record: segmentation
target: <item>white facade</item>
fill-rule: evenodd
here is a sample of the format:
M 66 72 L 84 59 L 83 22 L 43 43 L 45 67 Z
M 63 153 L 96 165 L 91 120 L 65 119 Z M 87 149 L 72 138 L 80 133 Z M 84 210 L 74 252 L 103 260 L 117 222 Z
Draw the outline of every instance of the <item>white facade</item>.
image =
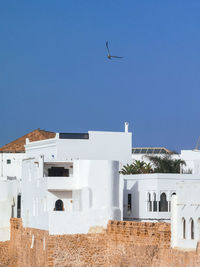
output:
M 177 182 L 184 181 L 200 181 L 200 175 L 182 174 L 154 174 L 148 174 L 128 175 L 122 176 L 121 174 L 121 178 L 124 182 L 123 197 L 123 216 L 124 220 L 130 220 L 153 221 L 170 221 L 171 213 L 171 201 L 172 195 L 176 193 L 176 186 Z
M 0 153 L 0 241 L 5 241 L 10 239 L 10 220 L 11 216 L 15 217 L 20 216 L 20 184 L 22 164 L 22 160 L 24 157 L 25 153 Z
M 108 220 L 112 219 L 121 220 L 121 212 L 119 206 L 119 173 L 118 175 L 119 166 L 118 162 L 105 160 L 76 160 L 69 162 L 44 162 L 42 157 L 37 158 L 27 159 L 23 162 L 22 197 L 22 219 L 24 227 L 30 227 L 48 230 L 50 234 L 65 234 L 88 233 L 94 227 L 106 228 Z M 68 177 L 59 177 L 45 176 L 45 169 L 48 170 L 53 167 L 63 166 L 66 169 L 72 170 Z M 62 210 L 57 210 L 56 201 L 62 201 Z
M 172 205 L 172 209 L 171 230 L 172 234 L 171 243 L 172 247 L 182 248 L 187 249 L 196 249 L 197 243 L 200 239 L 200 182 L 187 181 L 189 182 L 182 182 L 177 185 L 177 195 L 173 196 Z
M 131 163 L 132 152 L 131 154 L 132 146 L 132 133 L 128 132 L 106 132 L 90 131 L 86 134 L 56 134 L 55 138 L 34 142 L 29 142 L 27 139 L 27 144 L 25 145 L 26 151 L 26 156 L 29 157 L 37 156 L 39 154 L 44 154 L 44 160 L 47 161 L 52 160 L 63 161 L 75 159 L 82 159 L 105 160 L 114 160 L 118 161 L 123 164 Z
M 200 150 L 181 150 L 180 158 L 186 162 L 186 166 L 183 166 L 183 172 L 188 173 L 196 174 L 200 174 Z
M 126 132 L 89 132 L 86 134 L 56 134 L 56 137 L 51 139 L 33 142 L 25 141 L 26 157 L 23 161 L 22 174 L 22 218 L 24 226 L 48 230 L 50 234 L 64 234 L 87 233 L 91 228 L 98 227 L 106 228 L 108 220 L 113 219 L 121 219 L 122 196 L 119 192 L 119 162 L 120 166 L 131 162 L 132 134 L 128 132 L 126 127 Z M 63 210 L 58 210 L 58 203 Z
M 25 153 L 6 153 L 2 152 L 4 153 L 0 153 L 0 179 L 3 180 L 13 180 L 17 179 L 20 180 L 21 178 L 22 160 L 25 156 Z
M 19 208 L 18 203 L 18 198 L 20 191 L 20 185 L 18 180 L 14 180 L 12 181 L 4 180 L 6 181 L 1 180 L 0 183 L 0 241 L 5 241 L 10 239 L 10 220 L 11 216 L 16 217 L 17 217 L 17 209 Z

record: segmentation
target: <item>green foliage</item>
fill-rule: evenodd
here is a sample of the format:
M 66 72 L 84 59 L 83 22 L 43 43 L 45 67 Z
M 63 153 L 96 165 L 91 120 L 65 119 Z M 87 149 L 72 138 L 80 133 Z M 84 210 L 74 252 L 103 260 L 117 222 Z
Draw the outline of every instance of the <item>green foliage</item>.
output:
M 136 160 L 131 164 L 124 165 L 122 169 L 119 173 L 125 175 L 137 174 L 154 173 L 180 173 L 180 166 L 182 165 L 186 165 L 185 161 L 184 161 L 180 159 L 172 159 L 171 155 L 165 155 L 164 157 L 152 156 L 148 156 L 148 160 L 149 159 L 151 163 L 145 163 L 144 161 Z
M 130 165 L 128 164 L 123 166 L 122 170 L 118 173 L 125 175 L 136 174 L 148 173 L 152 172 L 152 167 L 150 163 L 148 163 L 148 164 L 143 161 L 137 160 L 136 160 L 131 164 Z
M 180 173 L 180 166 L 182 165 L 186 165 L 185 161 L 184 161 L 180 159 L 172 159 L 171 155 L 167 155 L 163 157 L 153 156 L 148 156 L 148 158 L 151 162 L 154 167 L 153 172 L 156 173 Z

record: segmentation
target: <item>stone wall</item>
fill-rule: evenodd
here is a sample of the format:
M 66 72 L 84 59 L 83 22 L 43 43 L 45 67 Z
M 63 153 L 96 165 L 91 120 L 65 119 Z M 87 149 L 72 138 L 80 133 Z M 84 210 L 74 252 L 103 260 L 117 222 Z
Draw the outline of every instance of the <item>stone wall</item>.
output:
M 10 262 L 10 250 L 9 252 L 10 246 L 10 242 L 8 241 L 4 241 L 6 242 L 0 242 L 0 266 L 9 266 Z
M 31 266 L 44 267 L 48 266 L 69 267 L 103 266 L 108 267 L 167 267 L 185 267 L 200 266 L 200 247 L 195 251 L 191 251 L 187 252 L 173 249 L 170 248 L 170 225 L 165 223 L 150 223 L 130 222 L 110 221 L 107 228 L 106 232 L 101 233 L 97 233 L 73 235 L 49 236 L 47 231 L 28 228 L 23 228 L 20 219 L 11 219 L 11 240 L 6 242 L 0 242 L 0 266 L 33 267 Z

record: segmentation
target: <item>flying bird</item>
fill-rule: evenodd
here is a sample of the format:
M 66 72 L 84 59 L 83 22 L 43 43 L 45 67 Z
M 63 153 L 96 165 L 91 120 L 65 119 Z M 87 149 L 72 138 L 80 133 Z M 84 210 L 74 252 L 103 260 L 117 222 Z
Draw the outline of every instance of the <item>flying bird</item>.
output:
M 110 53 L 108 45 L 108 41 L 106 41 L 106 47 L 108 52 L 107 57 L 108 59 L 117 58 L 122 58 L 124 57 L 116 56 L 112 56 Z

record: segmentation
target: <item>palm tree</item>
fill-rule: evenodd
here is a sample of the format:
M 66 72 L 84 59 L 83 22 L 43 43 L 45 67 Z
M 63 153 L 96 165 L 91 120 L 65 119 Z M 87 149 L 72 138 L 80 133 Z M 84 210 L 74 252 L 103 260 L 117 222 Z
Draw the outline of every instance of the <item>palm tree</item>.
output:
M 152 172 L 152 167 L 150 163 L 148 163 L 148 164 L 143 161 L 137 160 L 136 160 L 131 164 L 130 165 L 128 164 L 123 166 L 122 170 L 118 173 L 125 175 L 136 174 L 148 173 Z
M 163 157 L 153 156 L 148 156 L 148 158 L 152 163 L 154 167 L 153 170 L 154 173 L 180 173 L 180 169 L 181 165 L 186 165 L 185 161 L 180 159 L 172 159 L 171 155 L 167 155 Z
M 119 173 L 125 175 L 129 175 L 134 173 L 134 168 L 133 164 L 129 164 L 131 165 L 128 164 L 126 165 L 124 165 L 122 169 Z

